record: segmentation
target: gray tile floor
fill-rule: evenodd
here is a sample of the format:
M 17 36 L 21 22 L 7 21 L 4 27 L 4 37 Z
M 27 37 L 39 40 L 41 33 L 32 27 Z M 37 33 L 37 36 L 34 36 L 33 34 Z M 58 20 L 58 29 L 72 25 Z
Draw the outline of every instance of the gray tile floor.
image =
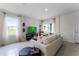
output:
M 57 56 L 79 56 L 79 44 L 72 43 L 68 42 L 63 42 L 63 45 L 59 50 L 56 55 Z

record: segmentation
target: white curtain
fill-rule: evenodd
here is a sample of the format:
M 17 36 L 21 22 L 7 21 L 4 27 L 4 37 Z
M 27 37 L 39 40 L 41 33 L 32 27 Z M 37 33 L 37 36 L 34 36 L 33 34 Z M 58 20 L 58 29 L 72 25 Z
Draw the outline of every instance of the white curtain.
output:
M 3 38 L 4 40 L 3 34 L 3 30 L 4 22 L 5 14 L 2 12 L 0 12 L 0 46 L 3 45 L 4 45 L 4 43 Z
M 8 14 L 0 13 L 0 45 L 6 45 L 12 43 L 18 42 L 21 41 L 25 41 L 26 39 L 26 32 L 22 32 L 23 27 L 22 24 L 24 21 L 24 17 L 22 16 L 18 16 L 10 14 Z M 15 35 L 8 35 L 7 32 L 8 29 L 6 28 L 8 28 L 6 22 L 7 21 L 6 18 L 7 17 L 11 18 L 15 20 L 16 18 L 17 22 L 16 20 L 17 24 L 14 25 L 17 25 L 17 34 Z
M 4 39 L 3 38 L 4 45 L 17 42 L 19 41 L 19 18 L 16 16 L 9 14 L 11 15 L 7 14 L 6 13 L 4 20 L 4 21 L 3 25 L 4 23 L 3 28 L 3 37 Z M 13 35 L 12 36 L 10 31 L 9 33 L 9 27 L 12 28 L 10 27 L 15 27 L 16 31 L 17 32 Z

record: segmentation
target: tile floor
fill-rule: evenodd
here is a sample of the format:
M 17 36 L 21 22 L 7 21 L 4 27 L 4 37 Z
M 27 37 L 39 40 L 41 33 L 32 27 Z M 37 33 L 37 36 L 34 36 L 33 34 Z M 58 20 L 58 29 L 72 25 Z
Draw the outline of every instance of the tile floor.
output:
M 72 43 L 68 42 L 63 42 L 63 45 L 59 50 L 56 55 L 57 56 L 79 56 L 79 44 Z
M 68 42 L 64 42 L 63 45 L 59 50 L 56 55 L 57 56 L 79 56 L 79 44 L 76 44 Z M 26 45 L 26 42 L 24 43 L 19 44 L 19 43 L 6 46 L 7 47 L 0 47 L 0 56 L 18 56 L 18 51 L 22 49 L 21 48 L 26 46 L 27 45 L 32 46 L 30 45 L 29 45 L 29 41 Z M 18 49 L 13 49 L 16 48 Z

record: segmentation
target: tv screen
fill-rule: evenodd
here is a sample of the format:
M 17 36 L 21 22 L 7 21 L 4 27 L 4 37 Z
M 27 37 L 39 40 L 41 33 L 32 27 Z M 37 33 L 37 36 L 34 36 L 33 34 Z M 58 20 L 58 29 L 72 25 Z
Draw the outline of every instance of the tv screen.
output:
M 27 29 L 27 33 L 36 33 L 37 31 L 37 27 L 29 26 Z

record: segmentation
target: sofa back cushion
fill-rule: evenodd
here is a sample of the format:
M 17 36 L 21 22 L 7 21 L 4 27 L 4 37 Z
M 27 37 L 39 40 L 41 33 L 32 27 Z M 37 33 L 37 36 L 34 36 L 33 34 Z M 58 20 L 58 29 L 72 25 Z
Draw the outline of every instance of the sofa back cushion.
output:
M 48 36 L 47 38 L 42 39 L 42 43 L 46 45 L 47 44 L 48 44 L 53 41 L 59 38 L 61 36 L 59 35 L 50 35 L 52 36 Z

